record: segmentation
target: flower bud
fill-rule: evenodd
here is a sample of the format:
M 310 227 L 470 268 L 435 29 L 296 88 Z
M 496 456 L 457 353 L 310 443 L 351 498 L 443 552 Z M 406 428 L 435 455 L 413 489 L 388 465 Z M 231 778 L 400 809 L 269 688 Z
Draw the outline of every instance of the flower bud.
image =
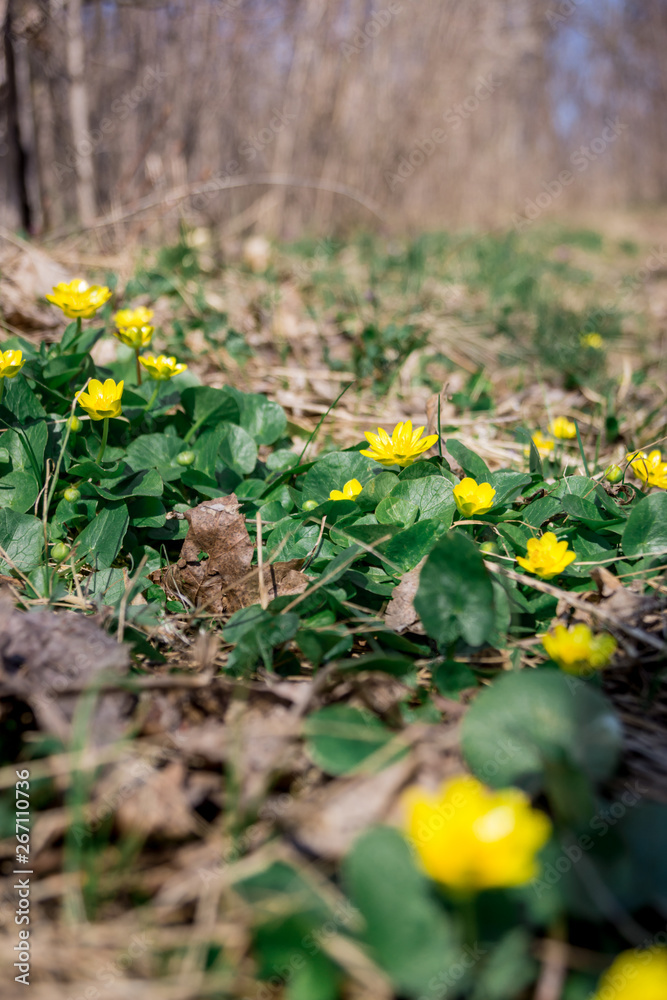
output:
M 61 562 L 66 559 L 70 552 L 70 547 L 61 541 L 52 546 L 51 557 L 57 562 Z
M 71 433 L 75 433 L 81 430 L 82 426 L 82 421 L 76 415 L 72 415 L 67 421 L 67 425 L 69 428 Z
M 318 501 L 312 499 L 304 502 L 301 508 L 306 511 L 314 509 L 319 506 Z
M 494 541 L 488 541 L 480 544 L 480 552 L 487 554 L 494 554 L 498 552 L 498 547 Z
M 192 450 L 187 450 L 182 452 L 177 455 L 176 460 L 177 464 L 184 466 L 188 466 L 192 464 L 195 459 L 195 454 Z
M 605 471 L 605 479 L 609 482 L 613 484 L 619 483 L 623 477 L 623 471 L 617 464 L 611 464 Z
M 74 503 L 80 500 L 81 496 L 79 490 L 74 487 L 70 487 L 65 490 L 63 495 L 65 500 L 71 503 Z

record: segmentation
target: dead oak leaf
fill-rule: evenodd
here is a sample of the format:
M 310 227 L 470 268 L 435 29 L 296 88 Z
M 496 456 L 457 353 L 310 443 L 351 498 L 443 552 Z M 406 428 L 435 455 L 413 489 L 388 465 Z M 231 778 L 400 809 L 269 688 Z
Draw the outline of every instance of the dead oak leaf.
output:
M 187 598 L 194 606 L 218 615 L 227 615 L 260 601 L 259 574 L 257 569 L 251 569 L 254 547 L 246 526 L 245 515 L 241 513 L 241 504 L 235 495 L 231 495 L 206 501 L 185 513 L 189 528 L 178 562 L 167 569 L 150 574 L 153 580 L 163 586 L 169 596 Z M 301 594 L 306 588 L 310 580 L 300 570 L 304 561 L 296 559 L 264 566 L 263 575 L 267 596 L 272 599 L 278 596 Z

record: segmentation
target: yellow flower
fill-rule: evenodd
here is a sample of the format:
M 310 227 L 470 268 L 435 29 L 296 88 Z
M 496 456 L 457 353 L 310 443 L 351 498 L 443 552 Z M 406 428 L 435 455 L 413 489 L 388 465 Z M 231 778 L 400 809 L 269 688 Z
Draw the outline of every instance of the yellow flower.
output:
M 576 553 L 568 549 L 568 544 L 566 540 L 558 541 L 556 535 L 552 532 L 547 532 L 538 539 L 532 538 L 527 541 L 527 557 L 517 557 L 517 561 L 522 568 L 545 579 L 549 579 L 561 573 L 572 562 L 576 559 Z
M 85 280 L 77 279 L 69 283 L 62 282 L 53 287 L 53 295 L 46 295 L 46 299 L 59 307 L 68 318 L 91 318 L 97 311 L 111 296 L 111 290 L 105 286 L 89 286 Z
M 645 486 L 667 489 L 667 462 L 662 461 L 661 452 L 656 449 L 647 454 L 643 452 L 628 453 L 625 458 L 630 460 L 630 464 L 635 474 Z
M 663 947 L 654 947 L 644 951 L 630 950 L 621 953 L 602 976 L 593 1000 L 664 1000 L 667 996 L 667 949 Z
M 18 374 L 25 363 L 25 359 L 22 358 L 22 350 L 17 350 L 9 349 L 5 351 L 0 351 L 0 378 L 13 378 Z
M 456 890 L 465 892 L 526 884 L 539 870 L 536 854 L 549 838 L 551 825 L 547 817 L 541 812 L 532 808 L 524 792 L 514 788 L 492 791 L 472 777 L 461 776 L 444 782 L 437 793 L 429 793 L 420 788 L 409 789 L 404 796 L 407 834 L 414 845 L 423 866 L 430 877 Z
M 581 334 L 580 342 L 583 346 L 592 348 L 596 350 L 603 349 L 604 343 L 603 339 L 598 332 L 591 332 L 586 334 Z
M 562 440 L 571 440 L 576 438 L 576 424 L 563 416 L 559 416 L 552 421 L 549 427 L 550 433 L 555 437 Z
M 120 310 L 114 314 L 113 319 L 115 326 L 119 329 L 130 327 L 140 327 L 150 325 L 150 322 L 154 315 L 153 310 L 141 306 L 134 309 L 124 309 Z
M 108 379 L 102 384 L 98 379 L 91 379 L 86 390 L 81 390 L 76 397 L 78 403 L 90 416 L 94 420 L 119 417 L 121 413 L 121 399 L 124 383 L 122 379 L 117 385 L 113 379 Z
M 342 491 L 338 490 L 332 490 L 330 493 L 330 500 L 355 500 L 356 496 L 362 491 L 362 487 L 357 479 L 352 479 L 344 484 Z
M 536 447 L 540 456 L 545 457 L 550 455 L 554 448 L 554 441 L 546 437 L 538 430 L 536 433 L 532 435 L 532 440 Z M 524 450 L 524 454 L 527 458 L 530 453 L 530 448 L 526 447 Z
M 178 363 L 176 358 L 172 356 L 161 355 L 157 356 L 149 355 L 143 355 L 139 357 L 139 361 L 146 370 L 151 378 L 157 380 L 167 380 L 186 371 L 188 366 L 183 363 Z
M 476 514 L 484 514 L 492 508 L 496 492 L 488 482 L 479 484 L 472 478 L 466 477 L 454 487 L 453 492 L 456 505 L 460 513 L 466 517 L 471 517 Z
M 616 649 L 616 640 L 607 633 L 594 634 L 587 624 L 579 623 L 567 628 L 560 623 L 551 632 L 543 636 L 542 641 L 545 651 L 554 662 L 566 673 L 580 676 L 589 674 L 594 670 L 601 669 L 607 666 Z
M 121 342 L 137 351 L 150 343 L 154 330 L 153 326 L 149 325 L 143 325 L 139 326 L 126 326 L 118 329 L 113 333 Z
M 365 436 L 372 448 L 359 452 L 363 455 L 371 458 L 383 465 L 390 466 L 395 465 L 408 466 L 420 455 L 431 447 L 439 439 L 437 434 L 426 436 L 420 440 L 424 427 L 420 427 L 413 431 L 411 420 L 406 422 L 397 424 L 392 433 L 391 439 L 384 429 L 378 427 L 378 435 L 371 432 L 365 432 Z

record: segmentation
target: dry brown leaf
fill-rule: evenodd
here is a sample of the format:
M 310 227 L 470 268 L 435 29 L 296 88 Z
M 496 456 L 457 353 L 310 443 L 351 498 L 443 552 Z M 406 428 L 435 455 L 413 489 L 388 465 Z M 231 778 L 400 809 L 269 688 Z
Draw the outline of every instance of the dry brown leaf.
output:
M 170 839 L 184 839 L 196 830 L 196 823 L 192 808 L 192 803 L 185 787 L 187 770 L 183 762 L 177 761 L 169 764 L 161 770 L 155 770 L 146 782 L 142 783 L 117 806 L 116 819 L 122 832 L 137 832 L 146 837 L 159 834 Z
M 414 599 L 418 589 L 421 570 L 426 560 L 424 557 L 415 568 L 404 574 L 394 591 L 385 613 L 385 622 L 387 626 L 398 633 L 409 631 L 419 634 L 426 634 L 414 606 Z
M 239 499 L 232 495 L 206 501 L 185 513 L 189 528 L 177 563 L 165 570 L 152 573 L 152 579 L 164 587 L 167 593 L 175 597 L 185 596 L 194 606 L 219 615 L 228 615 L 239 609 L 260 602 L 259 571 L 250 569 L 255 548 L 247 530 Z M 263 576 L 268 598 L 302 593 L 310 581 L 300 570 L 304 560 L 292 560 L 287 562 L 280 562 L 264 567 Z
M 17 611 L 7 599 L 0 604 L 0 692 L 20 699 L 29 705 L 41 727 L 68 742 L 71 736 L 71 724 L 82 686 L 91 685 L 106 671 L 116 677 L 126 674 L 130 663 L 128 649 L 106 633 L 91 619 L 72 612 L 57 614 L 43 608 L 25 613 Z M 100 698 L 90 726 L 92 744 L 99 745 L 116 740 L 125 729 L 132 698 L 124 693 L 105 693 Z

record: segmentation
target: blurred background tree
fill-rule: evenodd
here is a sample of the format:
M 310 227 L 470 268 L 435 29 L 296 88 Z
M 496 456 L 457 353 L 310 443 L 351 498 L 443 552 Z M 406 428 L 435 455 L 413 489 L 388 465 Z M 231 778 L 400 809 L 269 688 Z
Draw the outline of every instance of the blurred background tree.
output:
M 256 228 L 270 235 L 293 239 L 304 232 L 335 233 L 354 227 L 407 231 L 474 224 L 490 226 L 551 208 L 610 208 L 661 201 L 667 192 L 667 61 L 667 3 L 663 0 L 380 0 L 153 0 L 0 0 L 4 42 L 0 68 L 0 214 L 5 227 L 60 233 L 100 218 L 113 221 L 120 240 L 126 218 L 150 236 L 183 219 L 231 233 Z M 557 179 L 564 170 L 574 176 L 565 186 Z

